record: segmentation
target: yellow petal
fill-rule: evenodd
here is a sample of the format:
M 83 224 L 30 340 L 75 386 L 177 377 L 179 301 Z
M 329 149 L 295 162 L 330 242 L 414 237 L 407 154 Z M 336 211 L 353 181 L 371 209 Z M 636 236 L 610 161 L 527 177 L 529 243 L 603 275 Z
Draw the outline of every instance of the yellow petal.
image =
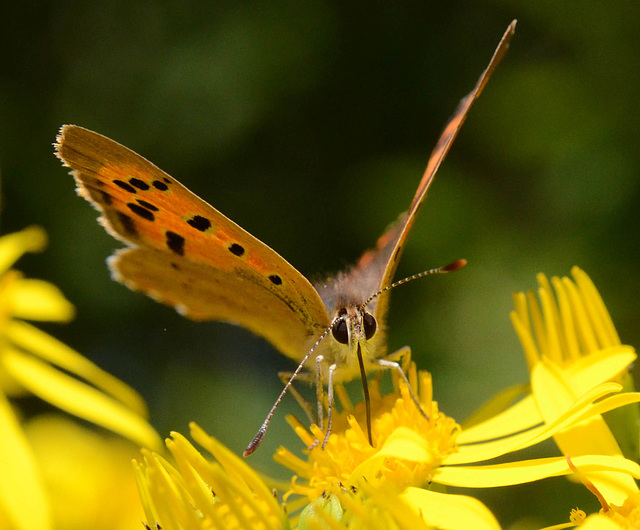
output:
M 462 424 L 463 431 L 468 431 L 471 427 L 475 427 L 480 424 L 494 418 L 506 410 L 520 399 L 530 393 L 530 385 L 526 384 L 520 384 L 511 386 L 499 392 L 492 398 L 483 405 L 470 417 Z M 497 436 L 488 436 L 492 438 Z
M 253 469 L 216 439 L 210 436 L 200 427 L 196 423 L 191 423 L 190 428 L 191 436 L 195 440 L 212 454 L 224 469 L 224 470 L 237 484 L 242 483 L 247 485 L 254 493 L 259 495 L 268 501 L 270 508 L 276 513 L 280 512 L 278 503 L 260 476 Z M 185 441 L 183 437 L 179 437 L 175 441 L 184 445 Z
M 77 352 L 58 340 L 26 322 L 15 320 L 8 323 L 5 332 L 10 341 L 21 349 L 31 353 L 84 379 L 121 402 L 144 418 L 148 416 L 146 405 L 140 395 L 132 388 L 103 370 Z
M 14 317 L 30 320 L 64 322 L 71 320 L 75 314 L 75 308 L 64 296 L 56 286 L 46 281 L 33 279 L 18 279 L 5 293 L 5 301 Z
M 581 296 L 584 302 L 592 316 L 592 320 L 601 323 L 603 332 L 601 339 L 604 346 L 615 345 L 619 345 L 620 341 L 619 337 L 608 311 L 597 289 L 588 275 L 582 270 L 576 266 L 571 269 L 571 273 L 575 280 L 580 290 Z
M 414 464 L 400 479 L 393 480 L 394 483 L 399 483 L 405 480 L 410 484 L 414 483 L 409 477 L 418 465 L 420 469 L 414 475 L 420 478 L 421 484 L 429 478 L 432 468 L 440 462 L 434 464 L 434 458 L 426 440 L 416 432 L 406 427 L 401 427 L 393 431 L 380 450 L 374 455 L 364 460 L 351 474 L 346 487 L 356 486 L 363 477 L 371 485 L 375 485 L 385 478 L 382 472 L 389 460 L 394 460 Z
M 136 460 L 132 460 L 133 468 L 137 487 L 143 509 L 145 513 L 145 521 L 153 521 L 156 513 L 150 492 L 150 486 L 148 480 L 147 468 Z
M 510 318 L 523 348 L 525 359 L 530 370 L 539 360 L 539 352 L 533 337 L 531 322 L 535 325 L 542 321 L 537 302 L 534 296 L 531 300 L 526 297 L 524 293 L 514 293 L 514 304 L 516 309 L 509 314 Z M 531 304 L 531 319 L 529 316 L 529 311 L 528 300 Z
M 383 446 L 377 454 L 380 456 L 390 458 L 398 458 L 409 461 L 416 462 L 425 462 L 431 459 L 431 455 L 428 442 L 417 432 L 406 427 L 400 427 L 393 432 L 385 442 Z
M 582 357 L 567 368 L 567 373 L 571 375 L 571 387 L 576 395 L 581 395 L 589 389 L 603 382 L 611 380 L 630 367 L 632 363 L 636 360 L 637 356 L 634 350 L 631 346 L 619 345 Z
M 0 237 L 0 274 L 6 272 L 25 252 L 37 252 L 41 251 L 46 247 L 47 241 L 47 237 L 46 233 L 42 228 L 35 226 L 31 226 L 20 231 Z
M 157 501 L 150 504 L 153 508 L 152 517 L 148 520 L 151 525 L 156 521 L 161 521 L 161 528 L 174 529 L 198 529 L 203 528 L 194 509 L 190 504 L 191 500 L 181 484 L 181 478 L 170 466 L 167 461 L 155 454 L 151 454 L 143 451 L 145 462 L 145 480 L 150 498 Z
M 550 423 L 575 402 L 575 395 L 573 391 L 571 378 L 563 371 L 551 363 L 539 363 L 534 369 L 532 376 L 532 384 L 538 405 L 546 421 Z M 573 455 L 592 454 L 618 455 L 622 452 L 602 417 L 593 417 L 588 423 L 575 427 L 569 431 L 556 434 L 556 441 L 563 453 Z
M 606 398 L 606 395 L 620 390 L 621 386 L 614 383 L 605 383 L 593 389 L 579 399 L 568 409 L 552 423 L 533 428 L 526 432 L 513 435 L 508 438 L 479 444 L 460 446 L 458 452 L 444 458 L 447 465 L 477 462 L 498 457 L 510 452 L 537 444 L 561 431 L 569 428 L 576 424 L 624 405 L 640 402 L 640 393 L 625 393 Z
M 438 493 L 420 488 L 409 487 L 400 497 L 424 518 L 425 522 L 434 527 L 438 528 L 456 530 L 456 529 L 465 530 L 471 529 L 478 530 L 499 530 L 500 526 L 489 509 L 476 499 L 468 496 Z
M 624 530 L 624 528 L 605 515 L 597 514 L 587 518 L 584 523 L 580 526 L 580 530 Z
M 1 464 L 0 483 L 0 503 L 15 529 L 22 530 L 41 529 L 45 530 L 51 528 L 50 510 L 42 479 L 29 446 L 9 404 L 4 395 L 0 392 L 0 460 Z
M 124 530 L 141 529 L 140 521 L 143 514 L 130 465 L 131 459 L 139 454 L 135 445 L 117 435 L 102 430 L 98 432 L 93 428 L 61 413 L 37 415 L 25 423 L 24 430 L 35 455 L 49 494 L 52 514 L 56 529 Z
M 197 468 L 207 467 L 212 466 L 186 439 L 178 433 L 172 431 L 171 435 L 173 439 L 166 439 L 167 446 L 174 457 L 180 477 L 185 489 L 193 500 L 191 501 L 203 515 L 215 520 L 217 515 L 214 508 L 216 504 L 216 499 L 211 495 L 211 491 L 220 491 L 220 487 L 219 483 L 211 482 L 207 482 L 200 476 Z M 193 462 L 198 462 L 195 466 Z M 173 476 L 175 481 L 177 476 Z
M 205 481 L 220 495 L 220 499 L 227 502 L 232 509 L 236 508 L 238 518 L 242 520 L 251 516 L 262 522 L 262 528 L 284 528 L 288 527 L 287 517 L 272 492 L 258 473 L 216 439 L 210 436 L 195 423 L 190 423 L 191 436 L 214 456 L 220 466 L 209 465 L 202 456 L 183 437 L 173 433 L 175 444 L 181 446 L 182 450 L 192 455 L 191 464 Z M 219 491 L 216 491 L 216 482 L 220 484 Z
M 621 455 L 622 451 L 602 416 L 594 415 L 588 421 L 580 423 L 565 431 L 556 433 L 554 437 L 557 444 L 561 451 L 572 456 L 593 454 L 604 455 Z M 554 420 L 564 407 L 574 402 L 575 396 L 573 378 L 565 371 L 551 363 L 539 363 L 532 372 L 532 384 L 537 402 L 543 415 L 548 422 Z M 596 476 L 590 474 L 589 478 L 609 502 L 615 504 L 621 504 L 635 485 L 632 478 L 625 475 L 603 473 Z
M 162 445 L 159 436 L 145 420 L 126 407 L 92 387 L 75 379 L 36 359 L 11 349 L 4 349 L 2 359 L 5 367 L 23 386 L 42 399 L 72 414 L 104 427 L 146 447 L 159 449 Z
M 496 439 L 523 431 L 541 423 L 542 417 L 532 396 L 527 396 L 509 408 L 484 422 L 467 429 L 463 429 L 456 439 L 459 444 L 471 443 L 491 439 Z
M 549 477 L 565 475 L 574 473 L 564 457 L 555 457 L 493 465 L 479 466 L 441 467 L 436 471 L 434 480 L 439 483 L 450 486 L 469 487 L 499 487 L 509 485 L 526 483 Z M 572 457 L 572 463 L 582 471 L 590 473 L 598 471 L 614 472 L 618 475 L 640 478 L 640 466 L 631 460 L 616 456 L 589 455 L 585 456 Z M 631 488 L 626 494 L 632 494 L 635 489 Z

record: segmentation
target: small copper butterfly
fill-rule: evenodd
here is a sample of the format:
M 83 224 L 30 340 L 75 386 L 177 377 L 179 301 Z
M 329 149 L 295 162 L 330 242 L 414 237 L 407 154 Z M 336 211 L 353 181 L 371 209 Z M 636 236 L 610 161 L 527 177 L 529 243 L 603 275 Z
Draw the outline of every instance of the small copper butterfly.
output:
M 375 248 L 365 253 L 351 270 L 314 286 L 285 259 L 140 155 L 99 134 L 74 125 L 61 127 L 55 146 L 57 155 L 73 172 L 79 194 L 94 205 L 102 214 L 100 221 L 109 233 L 127 245 L 109 258 L 108 264 L 116 280 L 163 303 L 175 307 L 182 315 L 195 320 L 218 320 L 238 324 L 265 338 L 284 354 L 300 363 L 287 384 L 276 404 L 309 359 L 314 361 L 319 396 L 326 380 L 329 394 L 327 438 L 330 432 L 333 383 L 362 375 L 366 395 L 366 372 L 387 368 L 396 369 L 404 377 L 396 355 L 387 356 L 385 321 L 390 287 L 410 229 L 436 172 L 451 146 L 472 105 L 506 51 L 516 26 L 514 20 L 504 34 L 488 66 L 472 91 L 461 101 L 436 145 L 409 209 L 380 237 Z M 245 456 L 257 449 L 275 409 L 275 404 L 260 430 L 245 452 Z M 419 275 L 456 270 L 467 262 L 461 261 Z

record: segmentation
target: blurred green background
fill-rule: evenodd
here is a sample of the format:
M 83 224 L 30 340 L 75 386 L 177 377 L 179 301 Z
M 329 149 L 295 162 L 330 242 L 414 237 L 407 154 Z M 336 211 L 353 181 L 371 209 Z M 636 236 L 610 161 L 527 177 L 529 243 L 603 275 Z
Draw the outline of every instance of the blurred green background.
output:
M 50 248 L 42 255 L 25 257 L 19 269 L 57 284 L 78 307 L 78 317 L 71 325 L 45 328 L 139 390 L 149 402 L 153 423 L 164 436 L 172 429 L 187 433 L 187 421 L 194 420 L 239 453 L 248 444 L 282 386 L 275 373 L 293 366 L 263 341 L 229 325 L 190 322 L 168 309 L 111 281 L 104 260 L 119 245 L 95 222 L 96 212 L 74 193 L 73 180 L 53 155 L 52 143 L 60 124 L 73 123 L 98 131 L 141 153 L 273 248 L 312 280 L 351 264 L 409 204 L 431 150 L 458 101 L 470 91 L 511 19 L 520 19 L 509 53 L 487 86 L 438 175 L 411 235 L 397 278 L 465 257 L 470 265 L 460 273 L 417 281 L 394 292 L 390 315 L 390 348 L 410 345 L 420 367 L 433 372 L 435 396 L 444 412 L 461 420 L 498 390 L 528 378 L 521 352 L 508 318 L 512 291 L 535 287 L 535 274 L 566 275 L 575 263 L 587 271 L 600 289 L 625 343 L 640 344 L 637 322 L 640 194 L 637 97 L 640 84 L 640 11 L 637 3 L 492 1 L 372 3 L 362 4 L 334 1 L 185 2 L 109 0 L 4 4 L 0 12 L 0 168 L 2 179 L 2 233 L 39 223 L 50 233 Z M 529 517 L 532 524 L 563 522 L 574 504 L 596 511 L 600 505 L 580 488 L 560 479 L 539 485 L 533 503 L 529 485 L 481 493 L 506 527 Z M 299 412 L 289 397 L 251 463 L 263 471 L 279 473 L 269 458 L 279 443 L 301 447 L 283 420 L 286 412 Z

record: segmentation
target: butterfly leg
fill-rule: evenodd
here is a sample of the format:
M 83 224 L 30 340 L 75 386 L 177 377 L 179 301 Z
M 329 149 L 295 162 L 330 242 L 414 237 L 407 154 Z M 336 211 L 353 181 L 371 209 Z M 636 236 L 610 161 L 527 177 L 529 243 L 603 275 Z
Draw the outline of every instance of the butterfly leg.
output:
M 422 415 L 429 421 L 429 417 L 424 411 L 413 389 L 410 384 L 405 372 L 408 368 L 411 357 L 411 352 L 409 347 L 404 347 L 389 355 L 383 359 L 377 359 L 372 362 L 380 369 L 392 369 L 400 377 L 407 386 L 410 395 L 414 403 Z M 402 363 L 402 365 L 398 361 L 399 359 Z
M 316 387 L 316 397 L 317 409 L 314 415 L 313 406 L 307 399 L 306 400 L 298 390 L 291 386 L 289 390 L 306 414 L 310 422 L 315 424 L 323 429 L 323 421 L 325 402 L 324 388 L 322 376 L 322 364 L 325 358 L 321 355 L 316 358 L 316 370 L 314 375 Z M 278 376 L 282 382 L 286 384 L 292 376 L 292 372 L 279 372 Z M 303 380 L 307 382 L 311 382 L 311 373 L 300 373 L 296 379 Z
M 298 404 L 303 410 L 312 424 L 315 421 L 313 407 L 309 401 L 303 397 L 301 393 L 292 385 L 289 389 L 289 391 L 293 396 Z M 279 372 L 278 376 L 285 385 L 290 379 L 292 375 L 292 372 Z M 307 373 L 303 373 L 298 375 L 297 379 L 300 380 L 310 381 Z
M 321 429 L 323 426 L 324 400 L 324 387 L 322 377 L 322 362 L 324 361 L 324 357 L 321 355 L 316 356 L 316 370 L 315 374 L 316 384 L 316 393 L 317 415 L 317 424 Z
M 410 365 L 411 359 L 411 349 L 409 346 L 405 346 L 384 357 L 385 360 L 390 361 L 394 361 L 399 362 L 401 366 L 404 373 L 408 371 Z
M 333 364 L 329 367 L 328 374 L 328 382 L 327 386 L 328 390 L 328 410 L 327 412 L 328 420 L 326 433 L 322 445 L 322 449 L 324 450 L 330 436 L 332 428 L 332 421 L 334 401 L 333 374 L 337 368 L 337 364 Z

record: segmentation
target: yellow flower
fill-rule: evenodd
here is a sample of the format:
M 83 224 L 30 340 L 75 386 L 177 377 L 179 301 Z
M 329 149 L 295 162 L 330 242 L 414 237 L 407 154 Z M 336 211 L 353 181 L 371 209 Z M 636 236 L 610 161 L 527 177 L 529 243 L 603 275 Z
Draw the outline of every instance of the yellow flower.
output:
M 24 253 L 41 251 L 46 244 L 46 234 L 39 227 L 31 227 L 19 232 L 0 237 L 0 438 L 0 459 L 3 463 L 0 478 L 0 511 L 14 529 L 51 528 L 51 509 L 40 469 L 20 421 L 8 400 L 12 397 L 31 393 L 63 410 L 129 438 L 139 444 L 155 448 L 160 447 L 160 440 L 146 420 L 146 406 L 136 392 L 62 343 L 27 323 L 23 319 L 54 322 L 67 322 L 74 316 L 74 309 L 55 286 L 47 282 L 25 278 L 11 267 Z
M 450 525 L 451 520 L 462 521 L 464 529 L 495 530 L 500 528 L 492 514 L 478 501 L 469 497 L 457 496 L 456 514 L 442 513 L 438 505 L 447 495 L 427 491 L 420 488 L 395 488 L 389 483 L 376 486 L 364 482 L 358 487 L 342 487 L 333 492 L 325 492 L 311 503 L 298 515 L 303 499 L 286 503 L 278 500 L 273 489 L 277 484 L 269 484 L 248 466 L 246 461 L 236 456 L 196 425 L 191 424 L 191 436 L 215 457 L 215 462 L 208 461 L 181 434 L 175 433 L 166 442 L 176 465 L 151 452 L 144 450 L 144 461 L 135 465 L 139 489 L 149 528 L 178 529 L 283 529 L 296 527 L 300 530 L 313 529 L 398 529 L 427 530 L 434 527 L 455 528 Z
M 79 424 L 63 414 L 48 414 L 38 416 L 26 422 L 24 430 L 36 459 L 48 496 L 55 528 L 63 529 L 126 530 L 141 528 L 141 521 L 144 516 L 131 466 L 132 459 L 139 455 L 139 446 L 109 432 L 92 430 Z
M 518 406 L 511 408 L 497 420 L 492 419 L 467 430 L 461 429 L 439 411 L 436 403 L 424 398 L 431 395 L 431 383 L 428 374 L 421 373 L 421 383 L 418 387 L 421 404 L 430 416 L 429 421 L 416 411 L 405 390 L 401 388 L 401 398 L 394 394 L 382 398 L 377 391 L 372 393 L 373 410 L 377 411 L 373 425 L 374 447 L 368 445 L 366 435 L 352 414 L 358 413 L 359 406 L 337 415 L 349 425 L 344 431 L 334 430 L 324 451 L 317 446 L 310 450 L 308 461 L 297 457 L 284 447 L 277 450 L 276 460 L 297 473 L 292 482 L 289 493 L 304 495 L 313 501 L 321 492 L 338 490 L 343 486 L 357 485 L 363 478 L 372 485 L 387 481 L 399 487 L 435 484 L 464 487 L 492 487 L 523 483 L 571 472 L 563 456 L 495 465 L 468 466 L 473 463 L 483 462 L 538 443 L 565 429 L 621 404 L 640 401 L 639 394 L 606 397 L 618 390 L 620 386 L 613 383 L 596 387 L 566 409 L 560 417 L 550 424 L 530 426 L 524 429 L 514 428 L 509 420 L 517 418 Z M 602 469 L 604 465 L 612 465 L 624 472 L 640 476 L 640 467 L 627 459 L 607 457 L 600 464 L 591 457 L 579 457 L 579 463 Z M 309 433 L 298 423 L 290 419 L 305 445 L 310 446 L 321 433 L 314 425 Z
M 305 508 L 299 517 L 298 530 L 314 529 L 335 529 L 364 530 L 368 529 L 391 530 L 396 529 L 425 530 L 439 528 L 462 528 L 478 530 L 495 530 L 500 528 L 492 513 L 480 502 L 473 498 L 460 495 L 455 497 L 459 502 L 458 513 L 454 514 L 440 510 L 439 501 L 451 501 L 446 494 L 427 491 L 423 489 L 410 487 L 400 491 L 387 484 L 376 487 L 363 482 L 360 488 L 348 490 L 344 489 L 332 494 L 326 493 Z
M 402 424 L 403 416 L 415 419 L 404 389 L 402 398 L 396 397 L 391 410 L 378 415 L 377 435 L 384 429 L 379 425 L 388 423 L 382 447 L 365 450 L 366 436 L 354 420 L 344 433 L 331 435 L 327 449 L 313 448 L 308 464 L 281 449 L 276 458 L 290 467 L 297 466 L 301 479 L 295 479 L 281 502 L 274 496 L 273 488 L 283 486 L 263 480 L 248 465 L 195 425 L 191 425 L 191 436 L 215 457 L 216 462 L 209 462 L 183 437 L 175 432 L 166 443 L 175 464 L 152 452 L 144 451 L 144 461 L 136 465 L 138 484 L 149 527 L 197 529 L 222 528 L 297 528 L 403 528 L 500 529 L 499 523 L 484 505 L 472 497 L 442 493 L 418 487 L 428 477 L 435 483 L 476 487 L 503 486 L 571 473 L 565 458 L 549 458 L 495 465 L 465 466 L 450 464 L 478 461 L 489 454 L 498 455 L 535 443 L 602 410 L 591 403 L 611 392 L 610 387 L 591 394 L 553 426 L 543 426 L 526 433 L 495 442 L 458 445 L 457 451 L 445 442 L 448 436 L 454 437 L 460 428 L 440 414 L 434 415 L 433 424 L 441 420 L 444 427 L 425 434 Z M 607 469 L 640 477 L 640 466 L 622 458 L 582 456 L 575 459 L 575 463 L 590 471 Z M 381 408 L 385 400 L 376 390 L 376 407 Z M 305 441 L 312 440 L 313 436 L 297 425 Z M 292 493 L 302 493 L 306 496 L 291 501 Z M 350 460 L 362 454 L 360 463 Z M 299 517 L 294 514 L 307 505 Z M 605 398 L 603 408 L 610 406 Z M 342 474 L 339 466 L 347 466 Z M 311 476 L 303 475 L 306 468 Z
M 361 476 L 366 476 L 369 484 L 391 483 L 398 487 L 420 486 L 433 480 L 435 472 L 447 457 L 458 450 L 456 439 L 460 431 L 460 426 L 438 410 L 438 404 L 431 399 L 431 377 L 427 372 L 420 372 L 420 383 L 416 385 L 417 375 L 414 364 L 409 373 L 413 388 L 417 388 L 423 409 L 430 418 L 425 418 L 412 401 L 405 385 L 398 387 L 398 380 L 394 380 L 397 391 L 385 396 L 381 396 L 377 380 L 371 381 L 370 388 L 373 421 L 372 426 L 373 446 L 369 445 L 367 433 L 362 430 L 365 419 L 365 403 L 351 404 L 342 386 L 336 386 L 336 392 L 342 404 L 342 413 L 334 415 L 334 428 L 325 448 L 315 447 L 310 451 L 308 461 L 296 457 L 287 449 L 282 447 L 276 452 L 275 460 L 297 473 L 288 494 L 301 494 L 312 500 L 327 491 L 335 493 L 346 487 L 357 486 Z M 313 424 L 308 432 L 294 417 L 287 417 L 290 423 L 307 448 L 325 435 Z
M 522 411 L 522 417 L 532 423 L 552 423 L 587 392 L 609 381 L 620 381 L 636 358 L 633 347 L 622 344 L 599 293 L 587 275 L 575 266 L 571 272 L 575 280 L 554 277 L 550 283 L 544 275 L 538 275 L 540 304 L 532 292 L 515 294 L 516 309 L 511 315 L 513 323 L 523 345 L 531 376 L 531 398 L 522 400 L 528 404 L 527 412 Z M 598 414 L 580 424 L 556 433 L 553 438 L 563 454 L 570 455 L 573 460 L 580 455 L 600 455 L 621 459 L 623 452 L 602 416 Z M 584 471 L 586 475 L 611 503 L 620 504 L 628 497 L 630 491 L 638 491 L 635 482 L 631 476 L 614 472 L 588 473 Z M 617 395 L 620 405 L 637 401 L 635 392 Z M 633 436 L 637 439 L 638 431 L 636 422 Z
M 149 527 L 180 528 L 288 528 L 297 525 L 299 529 L 411 528 L 496 529 L 500 526 L 485 506 L 474 498 L 431 490 L 447 486 L 482 488 L 520 484 L 574 472 L 564 456 L 559 456 L 494 464 L 490 461 L 554 437 L 573 450 L 572 461 L 587 476 L 611 482 L 606 493 L 632 492 L 636 485 L 632 477 L 640 478 L 640 466 L 614 450 L 600 423 L 603 413 L 640 401 L 640 393 L 620 393 L 621 385 L 610 380 L 626 369 L 636 356 L 632 349 L 616 342 L 609 326 L 602 324 L 603 306 L 594 302 L 593 289 L 580 275 L 576 293 L 567 296 L 576 303 L 565 308 L 563 300 L 555 311 L 547 293 L 542 295 L 545 312 L 554 318 L 534 317 L 536 337 L 547 346 L 572 344 L 573 357 L 550 357 L 547 350 L 531 358 L 533 392 L 506 409 L 504 403 L 522 395 L 524 386 L 504 393 L 475 417 L 473 425 L 465 429 L 441 412 L 432 395 L 431 376 L 411 365 L 408 376 L 428 419 L 419 412 L 402 381 L 394 378 L 395 391 L 383 397 L 375 380 L 370 385 L 373 445 L 364 431 L 364 403 L 353 405 L 342 387 L 336 388 L 342 411 L 335 413 L 332 433 L 324 450 L 316 442 L 324 437 L 317 425 L 308 429 L 290 416 L 289 421 L 308 450 L 304 459 L 281 447 L 274 458 L 296 473 L 281 501 L 276 500 L 268 484 L 243 462 L 196 426 L 192 426 L 192 437 L 218 460 L 210 463 L 178 433 L 166 443 L 176 462 L 175 466 L 154 453 L 145 452 L 144 462 L 136 465 L 139 487 Z M 521 303 L 514 318 L 527 352 L 532 353 L 533 335 L 526 332 Z M 566 324 L 570 312 L 591 314 L 590 319 L 573 318 L 581 326 L 575 329 Z M 584 443 L 575 433 L 596 439 Z M 555 325 L 556 315 L 562 315 L 563 326 Z M 577 524 L 582 514 L 577 510 L 573 516 Z M 563 336 L 549 332 L 561 328 Z M 566 384 L 565 395 L 557 389 Z M 603 451 L 585 451 L 592 447 Z
M 259 475 L 244 462 L 196 425 L 191 424 L 191 436 L 215 457 L 216 462 L 207 461 L 180 433 L 172 433 L 172 438 L 166 440 L 166 444 L 174 459 L 175 466 L 158 454 L 143 450 L 144 462 L 135 464 L 136 477 L 148 526 L 154 529 L 157 522 L 164 529 L 270 529 L 290 528 L 285 509 Z
M 358 487 L 364 483 L 379 486 L 389 483 L 398 488 L 437 485 L 477 488 L 513 485 L 572 473 L 563 456 L 495 464 L 488 463 L 493 459 L 533 445 L 552 437 L 572 440 L 568 446 L 575 463 L 590 471 L 590 476 L 600 475 L 628 487 L 632 476 L 640 477 L 640 466 L 622 457 L 619 451 L 606 451 L 604 444 L 597 443 L 606 433 L 590 430 L 600 423 L 602 413 L 640 400 L 638 393 L 615 394 L 622 390 L 619 384 L 608 381 L 636 359 L 632 348 L 613 343 L 606 345 L 605 354 L 589 356 L 574 366 L 565 368 L 578 382 L 580 391 L 570 399 L 556 399 L 552 384 L 558 376 L 558 368 L 551 370 L 547 362 L 536 362 L 534 387 L 545 394 L 526 397 L 497 415 L 480 414 L 472 427 L 463 429 L 441 412 L 432 398 L 431 378 L 422 372 L 417 386 L 414 366 L 409 375 L 429 420 L 420 415 L 401 384 L 393 394 L 382 397 L 375 386 L 372 393 L 373 425 L 373 447 L 368 444 L 367 437 L 362 428 L 363 404 L 353 406 L 343 398 L 343 412 L 337 415 L 336 425 L 324 450 L 314 445 L 315 440 L 322 439 L 322 432 L 314 425 L 308 431 L 294 419 L 289 420 L 306 447 L 312 447 L 306 460 L 295 456 L 285 448 L 279 449 L 275 459 L 296 473 L 287 495 L 302 495 L 312 502 L 325 492 L 335 493 L 344 487 Z M 455 495 L 444 495 L 428 518 L 447 514 L 454 519 L 457 512 L 448 502 L 459 502 Z M 543 415 L 535 401 L 546 399 L 554 408 L 554 415 Z M 595 307 L 583 308 L 597 316 L 607 311 L 588 298 Z M 593 295 L 594 288 L 589 288 L 581 276 L 582 296 Z M 590 337 L 587 329 L 580 329 L 578 342 Z M 549 344 L 561 340 L 547 334 Z M 464 524 L 452 522 L 450 527 L 465 528 Z M 521 334 L 524 343 L 529 347 L 531 340 Z M 610 326 L 604 328 L 610 339 L 612 335 Z M 589 345 L 601 344 L 590 339 Z

